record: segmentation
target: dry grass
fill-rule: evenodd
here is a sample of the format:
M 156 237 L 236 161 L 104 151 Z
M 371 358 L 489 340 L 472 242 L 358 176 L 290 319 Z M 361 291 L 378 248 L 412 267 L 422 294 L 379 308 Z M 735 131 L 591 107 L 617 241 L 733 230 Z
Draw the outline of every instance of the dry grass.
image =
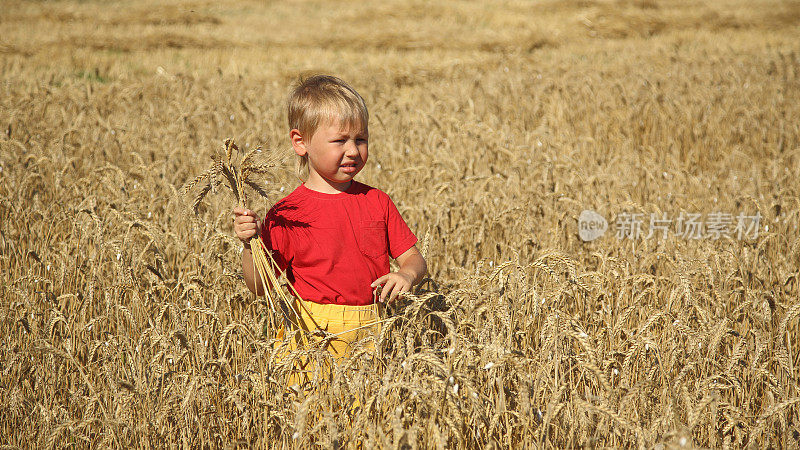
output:
M 0 445 L 23 447 L 108 446 L 118 447 L 307 445 L 389 447 L 623 446 L 798 447 L 800 294 L 800 140 L 800 46 L 797 39 L 798 2 L 594 1 L 390 3 L 370 8 L 352 2 L 148 3 L 130 2 L 4 2 L 0 27 L 0 350 Z M 269 200 L 252 205 L 261 213 L 295 186 L 285 123 L 284 99 L 291 79 L 316 69 L 339 75 L 353 84 L 371 105 L 371 156 L 360 180 L 388 191 L 424 243 L 432 277 L 416 295 L 395 307 L 373 351 L 365 348 L 329 378 L 320 369 L 315 392 L 305 399 L 283 389 L 291 358 L 275 360 L 281 349 L 263 303 L 256 301 L 240 280 L 240 245 L 231 231 L 231 198 L 212 189 L 193 217 L 177 191 L 204 170 L 225 137 L 232 136 L 245 152 L 257 145 L 286 151 L 285 168 L 264 179 Z M 619 241 L 611 234 L 589 244 L 578 240 L 576 219 L 582 209 L 595 209 L 610 219 L 620 212 L 761 213 L 763 226 L 757 239 Z M 322 364 L 326 354 L 311 349 L 305 354 Z

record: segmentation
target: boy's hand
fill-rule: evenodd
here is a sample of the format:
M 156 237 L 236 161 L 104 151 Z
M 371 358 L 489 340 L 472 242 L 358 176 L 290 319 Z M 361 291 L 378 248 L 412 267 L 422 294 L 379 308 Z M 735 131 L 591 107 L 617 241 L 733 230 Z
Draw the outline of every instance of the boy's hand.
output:
M 373 292 L 377 291 L 378 286 L 383 285 L 380 295 L 379 301 L 382 302 L 386 301 L 388 296 L 388 302 L 394 301 L 402 292 L 409 292 L 413 286 L 414 276 L 401 272 L 393 272 L 376 279 L 370 286 L 374 288 Z
M 420 282 L 427 271 L 427 265 L 423 257 L 415 245 L 396 258 L 401 268 L 396 272 L 390 273 L 379 278 L 372 283 L 371 287 L 376 288 L 384 283 L 379 301 L 383 302 L 387 300 L 392 301 L 397 298 L 400 293 L 410 291 L 412 286 Z
M 245 248 L 249 248 L 249 242 L 251 238 L 258 235 L 259 226 L 258 225 L 258 219 L 254 211 L 240 207 L 236 207 L 233 211 L 235 216 L 234 219 L 234 230 L 237 236 L 244 244 Z

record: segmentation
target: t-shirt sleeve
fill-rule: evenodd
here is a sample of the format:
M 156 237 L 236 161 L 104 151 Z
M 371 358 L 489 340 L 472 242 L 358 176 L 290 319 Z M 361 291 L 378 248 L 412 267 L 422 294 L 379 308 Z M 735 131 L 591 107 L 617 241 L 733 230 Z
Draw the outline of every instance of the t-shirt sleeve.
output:
M 292 258 L 290 242 L 288 231 L 285 218 L 280 215 L 278 205 L 272 207 L 267 214 L 262 224 L 260 236 L 265 246 L 271 253 L 281 272 L 286 270 Z
M 388 203 L 387 214 L 387 226 L 389 249 L 391 258 L 395 259 L 416 244 L 418 239 L 410 229 L 400 214 L 393 201 L 387 196 L 386 198 Z

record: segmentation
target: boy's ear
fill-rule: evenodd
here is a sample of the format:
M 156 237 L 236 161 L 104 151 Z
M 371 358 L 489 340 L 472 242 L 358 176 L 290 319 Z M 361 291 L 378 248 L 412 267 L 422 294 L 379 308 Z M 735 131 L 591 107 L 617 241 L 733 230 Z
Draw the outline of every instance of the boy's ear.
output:
M 303 137 L 297 129 L 292 129 L 290 132 L 290 139 L 294 150 L 297 155 L 301 156 L 305 156 L 307 152 L 304 139 Z

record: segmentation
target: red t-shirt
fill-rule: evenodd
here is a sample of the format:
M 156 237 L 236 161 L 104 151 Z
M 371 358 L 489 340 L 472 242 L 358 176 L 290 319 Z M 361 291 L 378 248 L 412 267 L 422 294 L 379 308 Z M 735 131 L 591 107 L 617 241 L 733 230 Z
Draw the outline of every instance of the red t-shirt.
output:
M 371 282 L 389 272 L 389 257 L 396 258 L 417 243 L 417 237 L 412 233 L 388 195 L 378 189 L 353 181 L 346 191 L 336 194 L 326 194 L 309 189 L 303 184 L 271 208 L 262 224 L 261 237 L 281 270 L 287 270 L 287 276 L 301 298 L 312 302 L 351 305 L 366 305 L 374 303 Z

